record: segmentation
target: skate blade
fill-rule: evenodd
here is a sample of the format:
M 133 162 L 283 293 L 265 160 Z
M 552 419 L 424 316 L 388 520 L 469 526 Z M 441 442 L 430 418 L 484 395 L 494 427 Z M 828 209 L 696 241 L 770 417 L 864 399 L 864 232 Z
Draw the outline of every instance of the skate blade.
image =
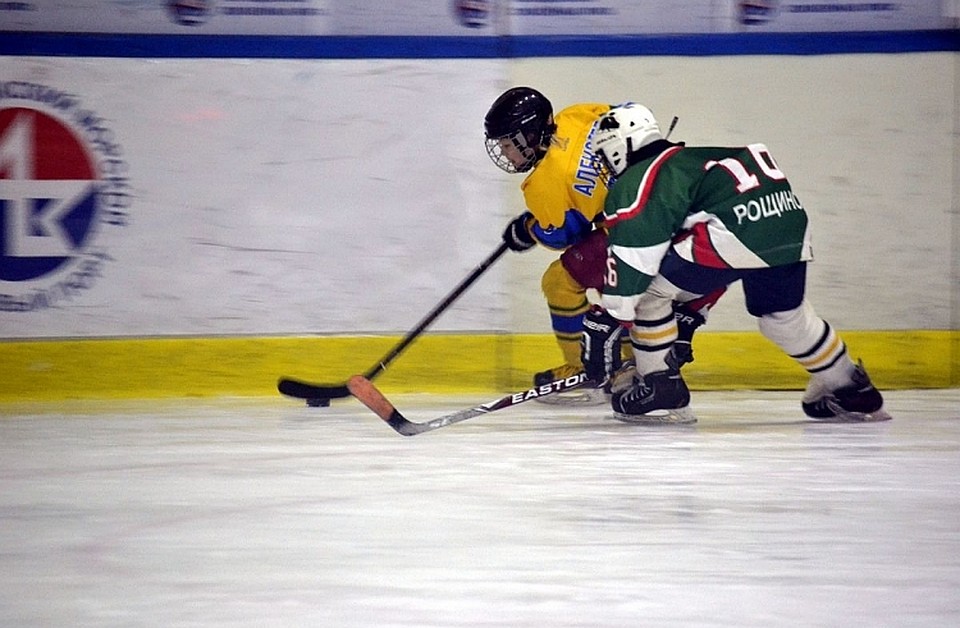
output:
M 533 400 L 538 403 L 555 406 L 594 406 L 608 404 L 610 403 L 611 396 L 598 388 L 585 388 L 583 389 L 560 393 L 542 397 L 538 397 Z
M 827 405 L 835 414 L 835 416 L 822 419 L 815 419 L 819 422 L 834 423 L 853 423 L 880 422 L 892 420 L 892 416 L 883 409 L 882 407 L 874 412 L 866 413 L 846 411 L 838 404 L 828 399 Z
M 619 421 L 632 424 L 649 425 L 665 425 L 669 424 L 676 425 L 697 423 L 697 419 L 689 405 L 685 407 L 674 409 L 657 410 L 641 415 L 634 415 L 614 412 L 613 418 Z

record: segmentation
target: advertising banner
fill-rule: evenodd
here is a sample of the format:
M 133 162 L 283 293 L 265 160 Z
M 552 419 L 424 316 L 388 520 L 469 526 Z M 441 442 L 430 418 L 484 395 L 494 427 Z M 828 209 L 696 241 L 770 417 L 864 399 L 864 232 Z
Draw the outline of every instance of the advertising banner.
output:
M 0 2 L 0 30 L 19 31 L 77 33 L 154 34 L 319 35 L 333 34 L 330 25 L 330 0 L 77 0 L 67 3 L 60 0 L 23 0 L 15 2 Z
M 723 21 L 735 32 L 767 31 L 774 32 L 839 32 L 920 30 L 949 28 L 950 24 L 944 10 L 945 4 L 939 0 L 898 0 L 893 2 L 799 0 L 731 0 L 728 5 L 730 13 Z
M 574 36 L 700 34 L 753 31 L 798 32 L 893 31 L 951 28 L 950 3 L 939 0 L 898 0 L 893 2 L 801 0 L 562 0 L 392 0 L 388 3 L 370 0 L 76 0 L 67 4 L 59 0 L 21 0 L 0 2 L 0 31 L 81 33 L 202 34 L 321 36 Z

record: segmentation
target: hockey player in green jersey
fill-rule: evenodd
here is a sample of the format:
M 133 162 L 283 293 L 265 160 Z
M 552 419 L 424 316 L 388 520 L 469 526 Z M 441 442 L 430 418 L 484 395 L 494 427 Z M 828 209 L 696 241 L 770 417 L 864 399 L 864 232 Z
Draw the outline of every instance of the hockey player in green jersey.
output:
M 554 333 L 564 358 L 564 364 L 536 374 L 533 384 L 542 385 L 581 372 L 581 333 L 585 320 L 592 316 L 586 290 L 602 288 L 607 246 L 605 231 L 596 224 L 607 194 L 606 182 L 599 180 L 591 142 L 597 119 L 612 106 L 599 103 L 581 103 L 565 107 L 554 115 L 552 104 L 542 93 L 530 87 L 514 87 L 501 94 L 491 106 L 484 120 L 486 149 L 493 162 L 505 172 L 526 174 L 521 187 L 527 210 L 509 222 L 502 237 L 513 252 L 529 250 L 538 244 L 562 253 L 543 273 L 541 287 L 546 298 Z M 677 316 L 683 326 L 685 356 L 680 359 L 690 361 L 689 341 L 696 327 L 704 322 L 707 310 L 722 295 L 722 290 L 696 302 L 677 305 Z M 606 402 L 606 397 L 578 390 L 577 399 Z M 609 346 L 621 346 L 618 327 L 617 335 L 599 339 Z M 631 351 L 625 335 L 622 354 L 628 359 Z M 620 364 L 619 353 L 613 363 Z
M 618 419 L 637 422 L 694 422 L 688 389 L 669 353 L 678 331 L 671 305 L 675 299 L 687 300 L 740 280 L 748 312 L 758 318 L 759 331 L 809 372 L 810 380 L 802 399 L 802 410 L 810 417 L 823 420 L 872 421 L 889 419 L 881 397 L 861 365 L 850 360 L 844 342 L 827 322 L 819 318 L 805 296 L 806 265 L 812 258 L 808 215 L 765 145 L 759 144 L 737 147 L 691 147 L 665 140 L 651 111 L 637 103 L 615 107 L 600 118 L 593 142 L 601 173 L 610 187 L 603 210 L 609 237 L 607 268 L 600 305 L 607 314 L 629 328 L 638 377 L 631 389 L 613 395 L 612 405 Z M 596 362 L 588 362 L 588 375 L 598 379 L 608 376 Z

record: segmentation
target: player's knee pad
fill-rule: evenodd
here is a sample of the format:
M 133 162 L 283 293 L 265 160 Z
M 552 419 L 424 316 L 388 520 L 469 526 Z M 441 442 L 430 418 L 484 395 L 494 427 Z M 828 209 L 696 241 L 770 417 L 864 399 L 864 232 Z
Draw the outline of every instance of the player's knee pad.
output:
M 655 290 L 647 289 L 637 300 L 636 313 L 638 319 L 649 320 L 657 320 L 669 318 L 674 319 L 672 294 L 668 293 L 663 294 L 659 293 Z
M 586 290 L 575 281 L 566 271 L 558 258 L 547 268 L 542 277 L 541 285 L 550 313 L 551 325 L 566 362 L 577 366 L 580 362 L 580 344 L 583 316 L 589 308 L 589 302 L 586 295 Z
M 647 302 L 664 299 L 670 302 L 679 300 L 686 301 L 693 297 L 691 294 L 684 291 L 667 279 L 662 275 L 657 275 L 650 283 L 641 299 Z M 662 302 L 658 306 L 665 307 Z
M 541 289 L 551 307 L 573 308 L 582 306 L 586 300 L 586 289 L 570 275 L 562 263 L 560 259 L 551 263 L 545 271 L 541 279 Z
M 812 306 L 805 298 L 798 307 L 790 310 L 765 314 L 759 318 L 758 323 L 761 333 L 784 350 L 789 354 L 795 354 L 805 351 L 816 343 L 823 334 L 826 326 L 825 322 L 817 316 Z

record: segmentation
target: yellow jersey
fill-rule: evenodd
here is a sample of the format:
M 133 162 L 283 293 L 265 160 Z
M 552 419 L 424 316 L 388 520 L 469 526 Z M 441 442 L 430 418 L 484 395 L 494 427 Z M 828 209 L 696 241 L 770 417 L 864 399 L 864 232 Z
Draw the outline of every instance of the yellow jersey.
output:
M 602 212 L 607 192 L 606 186 L 598 177 L 593 163 L 592 137 L 595 121 L 612 107 L 605 104 L 585 103 L 570 106 L 557 113 L 554 118 L 557 129 L 545 155 L 523 182 L 521 188 L 527 207 L 542 228 L 558 228 L 562 226 L 569 210 L 576 210 L 589 222 Z

